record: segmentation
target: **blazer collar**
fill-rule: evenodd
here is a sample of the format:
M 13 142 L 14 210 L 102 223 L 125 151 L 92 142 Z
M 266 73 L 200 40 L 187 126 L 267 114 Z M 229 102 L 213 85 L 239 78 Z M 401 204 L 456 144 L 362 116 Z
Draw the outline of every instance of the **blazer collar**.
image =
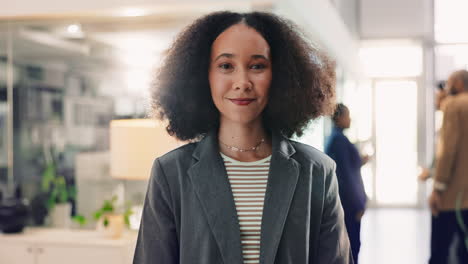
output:
M 204 210 L 209 225 L 220 250 L 224 263 L 242 264 L 243 262 L 239 223 L 232 192 L 222 158 L 219 153 L 218 137 L 216 131 L 210 131 L 198 144 L 192 155 L 197 161 L 189 168 L 188 172 L 195 190 Z M 296 186 L 301 165 L 291 157 L 296 151 L 288 139 L 278 133 L 272 133 L 272 154 L 263 212 L 261 230 L 261 242 L 260 263 L 274 263 L 275 257 Z

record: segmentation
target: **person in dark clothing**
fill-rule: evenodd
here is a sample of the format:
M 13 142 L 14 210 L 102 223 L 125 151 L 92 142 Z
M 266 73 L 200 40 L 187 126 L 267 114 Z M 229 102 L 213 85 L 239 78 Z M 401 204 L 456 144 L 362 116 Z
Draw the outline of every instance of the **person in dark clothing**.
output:
M 369 160 L 368 156 L 361 157 L 357 149 L 348 139 L 343 133 L 344 129 L 349 129 L 351 122 L 349 110 L 344 104 L 338 104 L 332 119 L 334 124 L 333 130 L 326 143 L 325 152 L 336 162 L 337 166 L 336 173 L 338 178 L 339 188 L 339 193 L 345 214 L 345 223 L 348 233 L 351 245 L 354 261 L 354 263 L 358 263 L 358 257 L 361 243 L 360 239 L 361 219 L 364 213 L 366 207 L 367 197 L 365 192 L 360 170 L 362 166 Z

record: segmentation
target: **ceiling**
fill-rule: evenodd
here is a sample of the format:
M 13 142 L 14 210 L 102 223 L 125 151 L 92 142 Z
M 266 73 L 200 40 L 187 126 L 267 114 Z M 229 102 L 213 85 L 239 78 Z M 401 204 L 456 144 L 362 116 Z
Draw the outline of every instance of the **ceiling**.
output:
M 178 16 L 168 17 L 145 17 L 138 18 L 89 20 L 83 19 L 79 21 L 43 21 L 14 23 L 9 29 L 10 31 L 14 62 L 21 64 L 61 65 L 67 67 L 84 68 L 107 67 L 118 64 L 120 57 L 125 53 L 127 57 L 132 55 L 145 53 L 149 57 L 156 56 L 168 48 L 177 33 L 195 17 L 186 15 L 182 17 Z M 7 52 L 7 42 L 8 30 L 4 27 L 0 31 L 0 56 L 6 57 Z M 66 29 L 71 25 L 78 25 L 81 29 L 79 34 L 72 34 Z

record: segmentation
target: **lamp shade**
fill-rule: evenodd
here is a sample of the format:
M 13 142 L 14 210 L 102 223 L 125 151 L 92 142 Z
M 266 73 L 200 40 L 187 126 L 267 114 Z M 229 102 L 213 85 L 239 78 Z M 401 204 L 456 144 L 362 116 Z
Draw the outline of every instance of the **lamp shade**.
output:
M 167 134 L 164 124 L 152 119 L 128 119 L 126 120 L 112 120 L 110 124 L 110 173 L 112 177 L 121 179 L 134 180 L 141 180 L 148 179 L 150 175 L 152 166 L 154 159 L 174 149 L 183 143 Z

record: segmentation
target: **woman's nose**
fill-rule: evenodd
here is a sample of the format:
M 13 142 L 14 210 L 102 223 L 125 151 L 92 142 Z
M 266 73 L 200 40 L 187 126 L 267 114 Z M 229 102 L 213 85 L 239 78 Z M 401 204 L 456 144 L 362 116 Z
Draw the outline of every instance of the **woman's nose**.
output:
M 235 80 L 233 84 L 235 90 L 248 90 L 252 89 L 253 84 L 252 83 L 250 80 L 246 71 L 239 71 L 236 75 Z

